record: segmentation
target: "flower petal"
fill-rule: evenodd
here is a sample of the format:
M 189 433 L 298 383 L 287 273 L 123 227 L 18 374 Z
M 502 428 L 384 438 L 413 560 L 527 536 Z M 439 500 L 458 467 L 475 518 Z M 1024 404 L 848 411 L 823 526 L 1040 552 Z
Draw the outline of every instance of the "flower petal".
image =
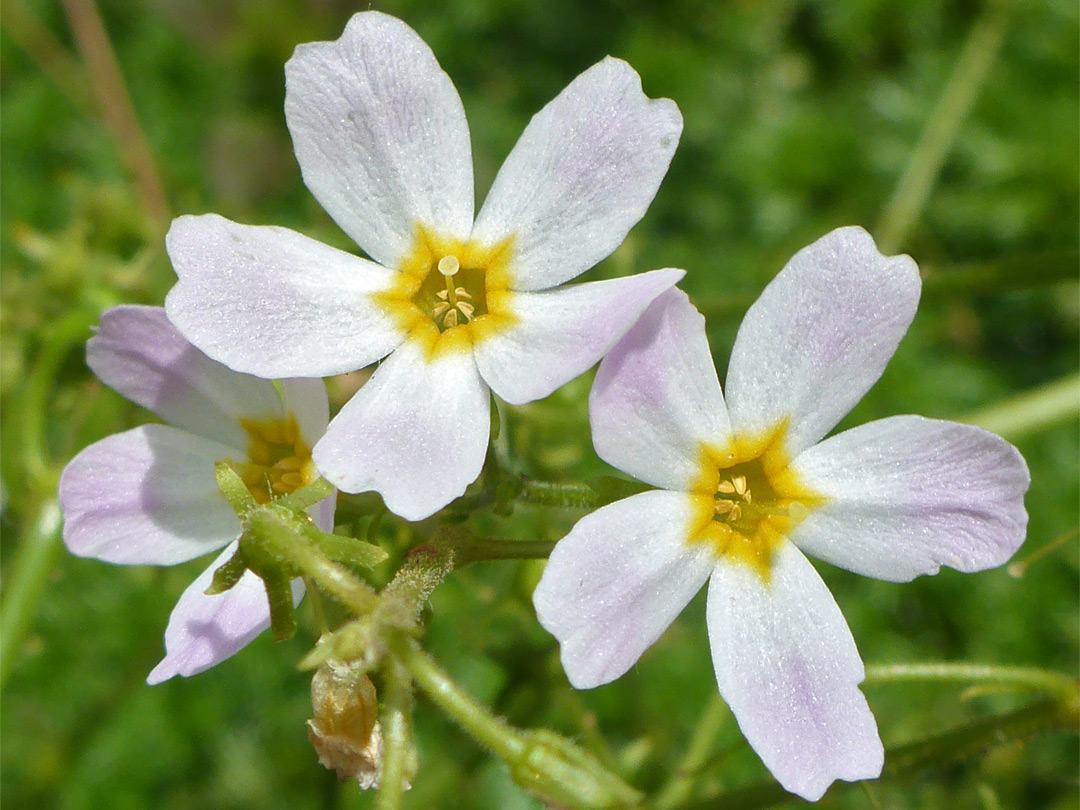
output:
M 351 399 L 331 423 L 323 439 L 315 447 L 313 455 L 317 468 L 332 483 L 344 492 L 379 491 L 389 510 L 410 521 L 426 518 L 462 494 L 481 472 L 489 433 L 489 395 L 469 351 L 450 350 L 429 359 L 419 341 L 410 339 L 381 364 L 369 381 Z
M 184 217 L 174 220 L 165 242 L 179 281 L 165 298 L 168 316 L 184 336 L 213 358 L 236 370 L 265 377 L 319 377 L 356 370 L 380 359 L 395 348 L 405 337 L 390 315 L 371 295 L 389 288 L 396 273 L 281 227 L 240 225 L 213 214 Z
M 682 278 L 684 270 L 663 269 L 633 276 L 570 286 L 534 293 L 513 293 L 511 298 L 514 324 L 505 330 L 488 336 L 475 345 L 476 364 L 484 379 L 496 394 L 511 404 L 521 404 L 545 397 L 598 362 L 636 321 L 651 301 Z
M 1027 522 L 1023 498 L 1031 479 L 1020 452 L 998 436 L 973 426 L 912 416 L 896 416 L 845 431 L 801 453 L 791 467 L 811 488 L 830 499 L 799 525 L 791 539 L 805 552 L 857 573 L 895 582 L 909 581 L 920 574 L 935 574 L 942 564 L 968 573 L 995 567 L 1008 560 L 1024 540 Z
M 87 344 L 87 364 L 101 380 L 129 399 L 149 409 L 168 422 L 196 434 L 241 449 L 246 446 L 247 438 L 240 425 L 240 417 L 262 419 L 280 417 L 282 413 L 281 399 L 271 381 L 237 373 L 209 358 L 188 342 L 169 321 L 161 307 L 124 305 L 111 308 L 102 314 L 100 327 Z
M 375 260 L 392 268 L 410 250 L 419 223 L 449 238 L 467 239 L 473 218 L 473 176 L 470 140 L 463 107 L 453 84 L 423 40 L 403 22 L 380 12 L 355 13 L 338 41 L 301 44 L 286 65 L 285 115 L 306 186 L 340 227 Z
M 217 487 L 214 472 L 215 461 L 235 455 L 234 449 L 166 425 L 147 425 L 105 438 L 83 450 L 63 469 L 58 495 L 64 514 L 63 537 L 70 551 L 78 556 L 93 557 L 112 563 L 171 565 L 201 556 L 230 542 L 240 534 L 240 522 Z
M 883 764 L 883 750 L 872 713 L 858 685 L 864 678 L 864 668 L 844 618 L 827 588 L 809 562 L 791 543 L 784 543 L 774 558 L 770 581 L 766 583 L 755 569 L 743 563 L 720 561 L 712 577 L 708 590 L 707 619 L 711 650 L 720 692 L 732 710 L 745 737 L 784 789 L 815 802 L 835 779 L 851 781 L 878 777 Z
M 760 436 L 771 431 L 788 418 L 787 449 L 793 455 L 812 445 L 836 425 L 877 381 L 915 315 L 921 284 L 916 264 L 907 256 L 885 257 L 879 253 L 870 235 L 857 226 L 837 229 L 797 253 L 749 310 L 739 330 L 731 356 L 725 389 L 733 426 L 737 432 Z
M 211 583 L 214 572 L 235 553 L 238 544 L 232 543 L 183 593 L 172 613 L 165 634 L 166 656 L 147 676 L 147 682 L 153 686 L 177 675 L 186 677 L 200 673 L 235 654 L 270 625 L 268 598 L 261 579 L 249 571 L 229 591 L 208 597 L 205 592 Z M 292 581 L 294 606 L 299 603 L 304 593 L 302 579 Z
M 730 436 L 730 424 L 705 333 L 705 321 L 681 290 L 670 289 L 657 298 L 635 325 L 601 363 L 590 395 L 589 406 L 593 440 L 598 455 L 610 464 L 651 485 L 671 489 L 688 489 L 699 470 L 702 441 L 721 446 Z
M 540 623 L 560 641 L 562 664 L 573 687 L 583 689 L 607 683 L 624 674 L 666 629 L 705 582 L 715 562 L 708 544 L 688 545 L 695 512 L 691 497 L 683 493 L 650 491 L 612 503 L 581 519 L 554 549 L 532 597 Z
M 651 100 L 643 94 L 639 75 L 627 63 L 609 56 L 583 73 L 532 119 L 500 170 L 473 229 L 472 239 L 482 244 L 494 244 L 513 238 L 512 289 L 540 291 L 575 277 L 611 254 L 645 213 L 667 171 L 682 131 L 682 118 L 674 102 L 667 99 Z
M 320 378 L 290 378 L 281 380 L 282 394 L 285 411 L 295 416 L 302 436 L 310 448 L 324 435 L 329 421 L 329 403 L 325 382 Z

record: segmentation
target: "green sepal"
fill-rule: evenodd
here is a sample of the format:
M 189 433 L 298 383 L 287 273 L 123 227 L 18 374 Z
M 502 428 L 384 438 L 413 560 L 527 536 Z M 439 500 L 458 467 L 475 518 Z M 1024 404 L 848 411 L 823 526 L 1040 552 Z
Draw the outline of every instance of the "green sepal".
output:
M 220 460 L 215 465 L 215 478 L 219 488 L 241 520 L 245 519 L 250 512 L 256 507 L 257 503 L 230 460 Z
M 279 642 L 288 640 L 294 637 L 297 631 L 291 585 L 288 577 L 280 572 L 269 573 L 261 575 L 267 592 L 270 610 L 271 629 L 274 640 Z
M 638 481 L 633 481 L 608 475 L 591 478 L 586 482 L 587 486 L 602 499 L 604 505 L 651 489 L 648 485 Z
M 247 560 L 242 550 L 238 548 L 231 558 L 214 572 L 211 585 L 203 592 L 209 596 L 224 593 L 236 585 L 248 569 Z
M 315 543 L 322 552 L 332 560 L 352 566 L 360 566 L 371 569 L 388 559 L 389 554 L 379 546 L 350 537 L 324 532 L 311 522 L 303 525 L 303 534 Z
M 275 504 L 286 508 L 303 510 L 318 503 L 333 494 L 334 488 L 332 484 L 320 477 L 310 484 L 287 495 L 278 497 L 273 500 Z

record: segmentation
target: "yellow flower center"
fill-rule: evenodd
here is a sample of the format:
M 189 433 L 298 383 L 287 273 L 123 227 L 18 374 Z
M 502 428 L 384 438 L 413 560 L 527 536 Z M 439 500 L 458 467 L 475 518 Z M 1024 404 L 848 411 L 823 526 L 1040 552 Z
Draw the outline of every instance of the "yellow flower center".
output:
M 768 434 L 760 437 L 735 436 L 724 448 L 702 444 L 700 452 L 700 472 L 692 487 L 698 511 L 690 542 L 710 543 L 717 558 L 724 557 L 751 565 L 765 581 L 769 581 L 773 555 L 798 523 L 826 500 L 801 482 L 789 466 L 790 459 L 785 449 L 787 425 L 785 421 Z
M 507 265 L 513 252 L 510 238 L 493 246 L 483 246 L 454 239 L 443 239 L 418 225 L 413 247 L 399 266 L 399 275 L 390 289 L 377 295 L 376 299 L 396 320 L 410 338 L 421 342 L 429 359 L 444 351 L 468 349 L 487 336 L 514 323 Z
M 241 478 L 258 503 L 263 504 L 270 502 L 273 498 L 289 494 L 315 481 L 318 475 L 311 457 L 311 449 L 304 440 L 295 417 L 291 413 L 286 419 L 258 420 L 242 419 L 241 424 L 248 436 L 248 461 L 237 464 Z

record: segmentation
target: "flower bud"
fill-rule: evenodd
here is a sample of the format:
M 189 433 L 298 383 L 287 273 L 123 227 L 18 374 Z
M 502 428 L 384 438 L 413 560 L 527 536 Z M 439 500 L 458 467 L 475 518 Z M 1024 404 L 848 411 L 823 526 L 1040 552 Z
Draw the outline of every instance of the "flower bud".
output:
M 340 779 L 354 778 L 363 789 L 378 787 L 382 762 L 382 741 L 375 686 L 359 666 L 330 659 L 320 666 L 313 677 L 311 690 L 314 718 L 308 721 L 309 736 L 323 767 L 335 769 Z

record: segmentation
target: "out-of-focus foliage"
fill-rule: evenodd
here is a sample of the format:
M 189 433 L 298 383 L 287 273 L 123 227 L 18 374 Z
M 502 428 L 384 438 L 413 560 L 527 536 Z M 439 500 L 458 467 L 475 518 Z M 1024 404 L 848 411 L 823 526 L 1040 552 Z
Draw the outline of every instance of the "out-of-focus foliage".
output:
M 674 98 L 685 116 L 685 133 L 667 179 L 647 216 L 596 277 L 669 266 L 687 267 L 685 287 L 705 311 L 721 373 L 743 309 L 795 250 L 840 224 L 877 225 L 982 7 L 971 0 L 780 2 L 506 0 L 366 2 L 403 18 L 428 41 L 455 82 L 469 114 L 480 198 L 529 117 L 586 66 L 611 53 L 638 69 L 648 95 Z M 0 802 L 11 808 L 360 808 L 372 799 L 319 767 L 307 741 L 308 677 L 294 667 L 314 638 L 307 614 L 298 639 L 276 646 L 264 635 L 237 657 L 202 675 L 149 688 L 142 681 L 159 656 L 167 613 L 200 564 L 165 570 L 111 567 L 59 553 L 4 690 Z M 92 379 L 82 361 L 82 343 L 103 308 L 119 302 L 160 303 L 172 280 L 159 225 L 147 219 L 110 131 L 98 118 L 89 75 L 74 61 L 60 86 L 42 70 L 50 60 L 12 8 L 35 18 L 73 60 L 77 52 L 60 3 L 6 0 L 0 53 L 2 286 L 0 370 L 5 578 L 64 462 L 85 444 L 149 418 Z M 893 364 L 845 425 L 901 412 L 954 419 L 1077 369 L 1077 284 L 1039 282 L 1036 267 L 1068 280 L 1076 271 L 1078 206 L 1077 7 L 1073 0 L 1040 0 L 1012 8 L 1001 50 L 953 144 L 933 192 L 902 244 L 930 276 L 978 265 L 1015 267 L 1014 278 L 927 297 Z M 283 120 L 283 64 L 299 42 L 336 38 L 356 6 L 338 0 L 239 2 L 207 0 L 102 0 L 101 9 L 174 213 L 215 211 L 247 223 L 284 225 L 348 249 L 349 243 L 303 188 Z M 714 690 L 700 597 L 633 671 L 611 686 L 577 694 L 564 681 L 554 641 L 536 623 L 529 597 L 543 563 L 478 564 L 453 574 L 434 594 L 426 646 L 470 692 L 519 726 L 552 726 L 593 748 L 637 785 L 653 791 L 670 776 Z M 1003 569 L 969 577 L 949 571 L 905 586 L 874 582 L 821 566 L 868 663 L 963 659 L 1074 671 L 1077 655 L 1077 543 L 1074 536 L 1015 577 Z M 871 788 L 881 807 L 1074 807 L 1076 736 L 1058 735 L 1012 744 Z M 415 714 L 421 764 L 406 806 L 503 810 L 536 806 L 494 761 L 421 701 Z M 611 473 L 594 455 L 587 432 L 588 376 L 539 403 L 507 410 L 506 444 L 520 470 L 554 481 Z M 1076 530 L 1078 497 L 1076 425 L 1066 424 L 1025 436 L 1018 442 L 1031 467 L 1030 530 L 1021 558 Z M 867 686 L 887 746 L 1018 703 L 1016 696 L 984 695 L 962 700 L 958 687 Z M 765 772 L 729 716 L 698 784 L 704 792 L 763 780 Z M 581 513 L 524 507 L 493 526 L 509 537 L 555 539 Z M 864 792 L 840 787 L 822 801 L 825 807 L 866 807 Z

